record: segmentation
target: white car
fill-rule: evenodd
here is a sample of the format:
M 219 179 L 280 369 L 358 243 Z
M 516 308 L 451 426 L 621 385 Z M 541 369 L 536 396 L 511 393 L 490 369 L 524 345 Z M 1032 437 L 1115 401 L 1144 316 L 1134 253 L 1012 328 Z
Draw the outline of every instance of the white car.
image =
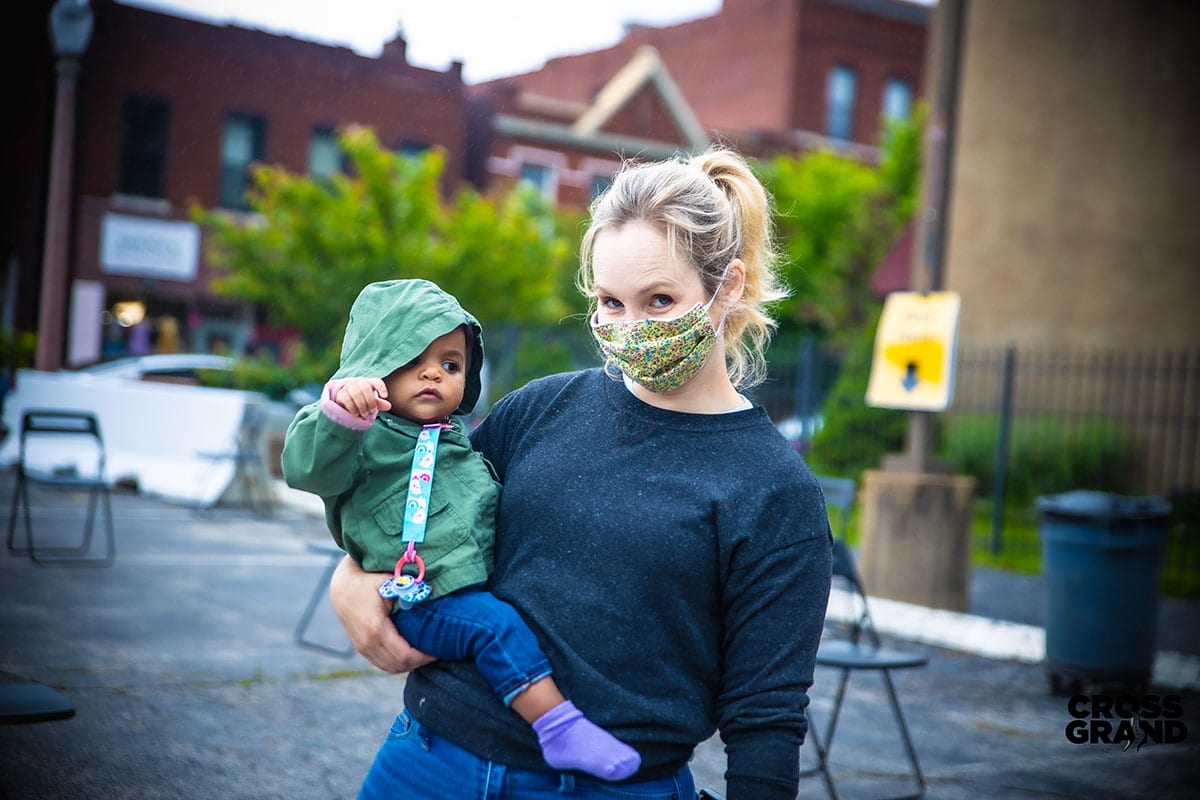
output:
M 152 381 L 198 383 L 198 370 L 228 371 L 234 367 L 235 359 L 221 355 L 190 353 L 173 353 L 123 357 L 86 366 L 72 371 L 98 376 L 127 378 Z

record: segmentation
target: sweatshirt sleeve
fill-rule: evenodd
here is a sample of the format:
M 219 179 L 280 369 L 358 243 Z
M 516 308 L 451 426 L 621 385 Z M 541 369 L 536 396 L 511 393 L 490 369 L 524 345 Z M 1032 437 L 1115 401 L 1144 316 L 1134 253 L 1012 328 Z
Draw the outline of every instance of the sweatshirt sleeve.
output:
M 813 677 L 815 658 L 828 601 L 831 567 L 830 536 L 823 501 L 815 481 L 806 477 L 798 487 L 795 483 L 775 487 L 743 508 L 737 526 L 746 526 L 734 536 L 727 562 L 729 569 L 725 584 L 725 671 L 718 711 L 718 726 L 727 750 L 727 800 L 794 799 L 799 779 L 798 749 L 807 734 L 806 706 Z
M 281 468 L 286 482 L 290 487 L 313 493 L 324 498 L 340 495 L 351 485 L 358 459 L 360 443 L 373 420 L 358 419 L 331 401 L 341 382 L 335 380 L 323 387 L 321 400 L 310 404 L 299 411 L 288 428 L 281 458 Z

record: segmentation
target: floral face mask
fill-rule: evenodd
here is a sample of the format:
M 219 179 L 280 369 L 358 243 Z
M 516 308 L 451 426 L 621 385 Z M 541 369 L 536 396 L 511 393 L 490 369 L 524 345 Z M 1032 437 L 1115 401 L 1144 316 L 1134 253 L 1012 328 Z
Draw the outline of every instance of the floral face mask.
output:
M 598 315 L 592 318 L 592 332 L 607 360 L 617 366 L 625 375 L 655 393 L 670 392 L 683 386 L 701 370 L 713 348 L 717 335 L 708 312 L 719 290 L 704 304 L 697 303 L 692 309 L 673 319 L 644 319 L 625 322 L 598 323 Z

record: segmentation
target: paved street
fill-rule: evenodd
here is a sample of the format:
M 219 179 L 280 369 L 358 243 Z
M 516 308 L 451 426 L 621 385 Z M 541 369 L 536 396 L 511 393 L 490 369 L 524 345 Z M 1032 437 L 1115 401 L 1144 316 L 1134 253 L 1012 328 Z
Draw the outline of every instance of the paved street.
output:
M 78 709 L 72 720 L 0 726 L 0 797 L 18 800 L 49 798 L 232 800 L 352 798 L 380 739 L 400 707 L 403 678 L 380 675 L 358 656 L 343 659 L 296 646 L 291 631 L 326 561 L 305 547 L 326 537 L 321 521 L 290 506 L 269 520 L 235 507 L 202 512 L 119 492 L 114 498 L 118 551 L 115 565 L 108 569 L 36 566 L 20 554 L 0 553 L 0 676 L 34 679 L 62 690 Z M 920 644 L 894 643 L 930 654 L 930 666 L 896 675 L 898 687 L 934 798 L 1192 798 L 1200 778 L 1200 694 L 1181 693 L 1187 741 L 1122 751 L 1120 744 L 1071 744 L 1063 733 L 1070 720 L 1066 698 L 1051 696 L 1041 664 L 990 658 Z M 903 792 L 901 753 L 877 676 L 856 676 L 831 758 L 842 798 L 862 798 Z M 34 522 L 57 536 L 81 520 L 82 496 L 34 494 Z M 693 765 L 700 784 L 722 789 L 723 755 L 718 741 L 701 746 Z M 1004 592 L 1019 592 L 1013 603 L 1026 603 L 1037 582 L 1005 586 L 1003 576 L 987 575 L 989 602 L 1002 609 Z M 312 634 L 336 646 L 345 641 L 326 605 L 321 607 Z M 814 693 L 814 718 L 823 725 L 832 689 L 832 674 L 820 671 Z M 818 778 L 805 778 L 800 795 L 820 797 L 826 793 Z M 1195 620 L 1194 605 L 1172 606 L 1182 625 Z M 0 488 L 6 513 L 11 476 L 4 475 Z

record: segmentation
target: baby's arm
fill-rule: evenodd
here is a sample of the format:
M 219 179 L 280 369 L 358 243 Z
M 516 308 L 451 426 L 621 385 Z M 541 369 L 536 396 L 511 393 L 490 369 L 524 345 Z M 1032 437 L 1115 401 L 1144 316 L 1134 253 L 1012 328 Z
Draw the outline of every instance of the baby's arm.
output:
M 352 483 L 363 433 L 371 427 L 378 410 L 391 408 L 386 399 L 374 395 L 379 388 L 386 396 L 386 387 L 380 379 L 353 378 L 331 381 L 323 387 L 320 401 L 310 404 L 299 411 L 287 430 L 281 462 L 284 476 L 289 486 L 325 497 L 335 496 L 346 490 Z M 365 412 L 368 397 L 373 401 Z

